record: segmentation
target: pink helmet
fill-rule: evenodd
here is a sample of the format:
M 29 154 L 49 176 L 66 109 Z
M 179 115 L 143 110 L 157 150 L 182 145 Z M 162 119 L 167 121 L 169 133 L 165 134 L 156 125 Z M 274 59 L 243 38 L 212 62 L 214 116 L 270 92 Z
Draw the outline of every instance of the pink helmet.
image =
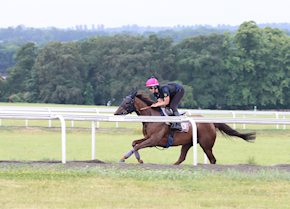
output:
M 159 86 L 159 82 L 158 81 L 155 77 L 152 77 L 146 81 L 146 87 Z

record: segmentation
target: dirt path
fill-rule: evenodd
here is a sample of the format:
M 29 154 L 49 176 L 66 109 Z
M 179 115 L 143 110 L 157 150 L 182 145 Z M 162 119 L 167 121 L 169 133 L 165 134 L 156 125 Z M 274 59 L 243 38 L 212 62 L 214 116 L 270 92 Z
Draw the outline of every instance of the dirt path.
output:
M 285 171 L 290 173 L 290 164 L 280 164 L 269 166 L 262 166 L 245 164 L 229 165 L 220 165 L 200 164 L 196 166 L 186 165 L 177 165 L 179 166 L 174 165 L 154 164 L 137 164 L 115 163 L 107 163 L 97 160 L 91 160 L 87 161 L 69 161 L 65 164 L 63 164 L 65 167 L 70 168 L 96 167 L 110 168 L 111 167 L 123 169 L 135 169 L 137 168 L 157 170 L 164 169 L 202 169 L 210 171 L 219 171 L 234 170 L 244 172 L 255 172 L 261 170 L 272 170 Z M 61 164 L 61 161 L 0 161 L 0 166 L 11 165 L 15 166 L 20 165 L 29 165 L 33 166 L 44 165 L 51 166 L 57 164 Z

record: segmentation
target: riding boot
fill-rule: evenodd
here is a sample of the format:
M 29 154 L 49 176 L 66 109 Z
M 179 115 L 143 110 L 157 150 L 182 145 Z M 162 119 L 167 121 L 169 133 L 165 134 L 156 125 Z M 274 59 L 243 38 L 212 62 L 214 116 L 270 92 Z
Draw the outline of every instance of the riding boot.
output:
M 179 122 L 174 122 L 173 124 L 172 122 L 171 129 L 172 129 L 180 131 L 182 131 L 181 123 Z M 175 115 L 173 116 L 180 116 L 179 112 L 177 111 L 176 110 L 173 114 Z

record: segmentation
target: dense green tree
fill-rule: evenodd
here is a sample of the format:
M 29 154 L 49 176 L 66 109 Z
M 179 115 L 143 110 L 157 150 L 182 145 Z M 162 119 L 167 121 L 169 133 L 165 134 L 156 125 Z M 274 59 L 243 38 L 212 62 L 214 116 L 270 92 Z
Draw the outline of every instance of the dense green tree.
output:
M 93 105 L 94 103 L 94 94 L 92 85 L 89 83 L 87 83 L 84 93 L 84 104 L 89 105 Z
M 185 88 L 185 94 L 180 107 L 195 108 L 248 109 L 257 106 L 261 108 L 288 108 L 290 104 L 290 65 L 289 60 L 290 42 L 289 35 L 277 29 L 258 27 L 254 21 L 242 23 L 236 33 L 221 33 L 206 35 L 194 35 L 178 43 L 164 34 L 163 38 L 155 34 L 137 35 L 121 34 L 110 36 L 98 36 L 80 41 L 70 42 L 52 42 L 38 47 L 32 43 L 27 43 L 20 48 L 15 57 L 16 64 L 11 68 L 7 79 L 0 80 L 0 96 L 4 102 L 8 96 L 16 101 L 105 105 L 109 104 L 118 105 L 125 95 L 135 90 L 145 90 L 144 83 L 151 76 L 156 76 L 162 84 L 169 82 L 176 81 L 183 84 Z
M 76 104 L 82 104 L 84 101 L 83 92 L 85 88 L 84 83 L 84 79 L 86 79 L 87 74 L 83 67 L 83 61 L 79 54 L 78 45 L 75 43 L 63 43 L 55 42 L 47 45 L 42 49 L 40 51 L 36 60 L 34 67 L 34 72 L 33 79 L 35 88 L 34 91 L 34 95 L 37 95 L 39 102 L 48 103 Z
M 281 105 L 282 103 L 281 108 L 289 109 L 290 103 L 290 36 L 285 34 L 283 34 L 280 39 L 279 46 L 278 46 L 274 48 L 279 49 L 279 56 L 277 53 L 276 57 L 275 55 L 276 59 L 279 59 L 279 67 L 278 65 L 279 70 L 283 71 L 284 76 L 285 77 L 281 78 L 280 84 L 282 92 L 282 95 L 280 95 L 282 98 Z
M 256 50 L 261 44 L 261 30 L 256 24 L 254 21 L 250 21 L 248 22 L 244 22 L 239 28 L 235 36 L 237 45 L 239 46 L 241 50 L 250 55 L 251 51 Z
M 232 73 L 234 78 L 233 82 L 235 86 L 234 91 L 229 93 L 232 97 L 231 101 L 235 101 L 232 105 L 239 108 L 241 106 L 251 108 L 249 107 L 258 106 L 264 109 L 266 106 L 275 108 L 283 105 L 283 90 L 286 84 L 282 82 L 285 78 L 285 69 L 283 69 L 284 64 L 282 58 L 285 52 L 281 51 L 284 44 L 287 39 L 281 31 L 269 29 L 270 28 L 261 29 L 253 22 L 245 22 L 240 27 L 235 36 L 235 42 L 238 47 L 236 52 L 232 51 L 231 56 L 233 62 L 234 60 L 234 68 Z
M 201 36 L 195 37 L 185 40 L 179 44 L 175 46 L 177 65 L 177 69 L 180 73 L 177 73 L 178 79 L 182 81 L 186 84 L 192 86 L 193 91 L 193 95 L 196 100 L 195 104 L 198 105 L 194 107 L 209 108 L 216 108 L 223 105 L 225 103 L 223 94 L 226 86 L 223 84 L 225 83 L 226 75 L 223 74 L 224 64 L 225 47 L 223 45 L 225 37 L 226 36 L 214 34 L 210 36 Z
M 0 43 L 0 75 L 2 75 L 6 76 L 8 74 L 7 70 L 15 64 L 15 60 L 13 58 L 16 52 L 19 47 L 20 46 L 10 43 L 1 43 L 1 40 Z
M 81 43 L 81 48 L 84 60 L 88 63 L 87 67 L 90 75 L 90 82 L 92 85 L 95 92 L 95 104 L 105 104 L 109 101 L 120 101 L 126 93 L 144 86 L 145 80 L 152 75 L 161 76 L 164 71 L 172 72 L 174 68 L 170 65 L 169 58 L 170 48 L 172 43 L 170 39 L 161 39 L 153 35 L 148 37 L 148 38 L 140 36 L 117 35 L 112 37 L 98 37 L 85 41 Z M 174 60 L 171 58 L 171 65 Z
M 15 60 L 17 64 L 13 66 L 9 71 L 9 75 L 7 79 L 7 83 L 6 94 L 7 96 L 11 96 L 13 94 L 19 94 L 19 97 L 23 99 L 20 99 L 26 101 L 28 100 L 29 91 L 29 87 L 31 79 L 31 74 L 33 65 L 34 65 L 37 54 L 37 48 L 35 44 L 33 43 L 28 43 L 24 45 L 17 51 Z
M 2 77 L 0 77 L 0 101 L 3 102 L 7 102 L 8 100 L 8 99 L 6 96 L 5 98 L 6 93 L 5 95 L 6 91 L 6 86 L 5 79 Z

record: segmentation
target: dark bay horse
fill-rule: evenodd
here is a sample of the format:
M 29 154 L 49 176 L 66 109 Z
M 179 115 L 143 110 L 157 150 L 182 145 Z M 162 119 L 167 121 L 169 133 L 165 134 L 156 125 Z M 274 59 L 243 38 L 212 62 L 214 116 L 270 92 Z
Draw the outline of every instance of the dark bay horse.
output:
M 134 153 L 136 158 L 139 163 L 143 163 L 138 152 L 138 150 L 148 147 L 166 147 L 170 130 L 170 126 L 164 122 L 143 122 L 143 133 L 144 137 L 140 139 L 136 140 L 132 142 L 133 149 L 124 155 L 120 161 L 123 162 Z M 211 164 L 215 164 L 216 160 L 213 154 L 212 149 L 214 145 L 216 138 L 216 128 L 222 133 L 231 136 L 239 137 L 246 141 L 255 140 L 255 133 L 240 133 L 224 123 L 197 123 L 197 134 L 198 142 L 201 147 L 206 154 Z M 161 114 L 160 108 L 145 108 L 154 103 L 150 98 L 141 93 L 136 92 L 125 97 L 125 98 L 119 107 L 114 114 L 117 115 L 126 115 L 135 111 L 137 115 L 148 116 L 160 116 Z M 192 128 L 190 123 L 189 132 L 183 132 L 175 131 L 173 134 L 173 144 L 170 146 L 177 146 L 181 145 L 181 152 L 178 160 L 173 164 L 177 165 L 181 163 L 185 160 L 188 150 L 193 146 L 192 137 Z

